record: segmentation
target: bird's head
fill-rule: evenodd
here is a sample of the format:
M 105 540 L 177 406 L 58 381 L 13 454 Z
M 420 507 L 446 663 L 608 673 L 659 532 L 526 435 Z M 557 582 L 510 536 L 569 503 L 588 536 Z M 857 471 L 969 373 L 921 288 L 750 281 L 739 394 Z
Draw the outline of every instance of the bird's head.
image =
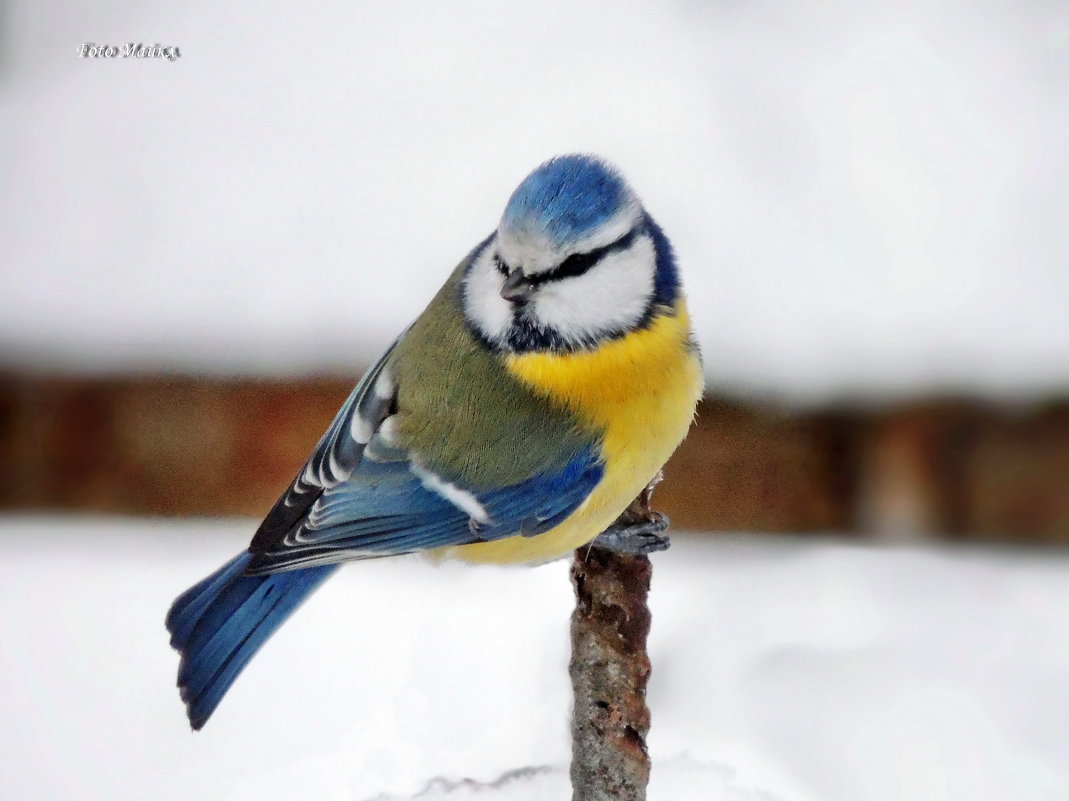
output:
M 544 163 L 524 179 L 509 199 L 496 232 L 476 251 L 465 271 L 462 300 L 467 318 L 482 339 L 494 349 L 519 352 L 538 350 L 573 351 L 591 347 L 645 325 L 663 307 L 671 307 L 679 287 L 670 245 L 620 174 L 602 161 L 586 155 L 566 155 Z

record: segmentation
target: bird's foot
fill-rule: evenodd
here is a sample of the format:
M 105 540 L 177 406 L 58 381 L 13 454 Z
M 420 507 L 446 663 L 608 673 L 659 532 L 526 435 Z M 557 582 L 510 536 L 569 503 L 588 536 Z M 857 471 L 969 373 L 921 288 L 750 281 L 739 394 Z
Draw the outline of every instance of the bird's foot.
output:
M 623 554 L 632 555 L 643 555 L 666 550 L 670 547 L 670 538 L 664 534 L 669 524 L 668 518 L 661 513 L 649 511 L 646 518 L 636 520 L 626 515 L 594 538 L 592 545 Z

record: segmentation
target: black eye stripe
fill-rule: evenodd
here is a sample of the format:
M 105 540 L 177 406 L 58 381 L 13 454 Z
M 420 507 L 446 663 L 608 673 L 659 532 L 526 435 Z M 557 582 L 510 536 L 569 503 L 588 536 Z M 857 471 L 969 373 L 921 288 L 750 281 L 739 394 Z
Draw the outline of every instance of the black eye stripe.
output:
M 639 228 L 634 228 L 616 241 L 604 246 L 585 253 L 578 253 L 571 255 L 551 270 L 528 277 L 527 281 L 536 286 L 542 284 L 582 275 L 595 266 L 602 258 L 610 253 L 628 249 L 640 233 Z
M 611 243 L 588 252 L 573 254 L 552 269 L 542 273 L 524 277 L 524 283 L 535 286 L 584 274 L 592 268 L 605 256 L 611 253 L 629 248 L 642 231 L 636 227 L 623 236 Z M 496 270 L 503 276 L 508 277 L 512 269 L 496 253 L 492 258 Z

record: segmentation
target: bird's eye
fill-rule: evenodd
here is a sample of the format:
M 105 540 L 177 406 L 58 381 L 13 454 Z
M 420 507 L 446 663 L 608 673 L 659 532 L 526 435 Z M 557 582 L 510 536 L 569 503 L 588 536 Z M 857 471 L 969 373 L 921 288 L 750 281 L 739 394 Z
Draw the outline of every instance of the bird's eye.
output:
M 497 270 L 501 275 L 507 277 L 510 272 L 510 268 L 499 257 L 495 256 L 494 259 L 494 263 Z

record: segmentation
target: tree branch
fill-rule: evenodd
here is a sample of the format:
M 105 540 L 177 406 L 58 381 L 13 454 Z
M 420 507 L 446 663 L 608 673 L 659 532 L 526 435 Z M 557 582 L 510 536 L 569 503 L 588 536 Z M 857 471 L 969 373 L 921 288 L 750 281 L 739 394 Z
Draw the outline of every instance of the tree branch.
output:
M 651 665 L 645 648 L 652 618 L 647 605 L 652 569 L 649 557 L 620 554 L 594 545 L 577 550 L 570 573 L 577 600 L 571 620 L 572 655 L 569 668 L 574 694 L 571 777 L 574 801 L 644 801 L 651 767 L 645 740 L 651 721 L 645 697 Z M 616 525 L 628 525 L 650 519 L 649 497 L 654 481 L 619 519 Z

